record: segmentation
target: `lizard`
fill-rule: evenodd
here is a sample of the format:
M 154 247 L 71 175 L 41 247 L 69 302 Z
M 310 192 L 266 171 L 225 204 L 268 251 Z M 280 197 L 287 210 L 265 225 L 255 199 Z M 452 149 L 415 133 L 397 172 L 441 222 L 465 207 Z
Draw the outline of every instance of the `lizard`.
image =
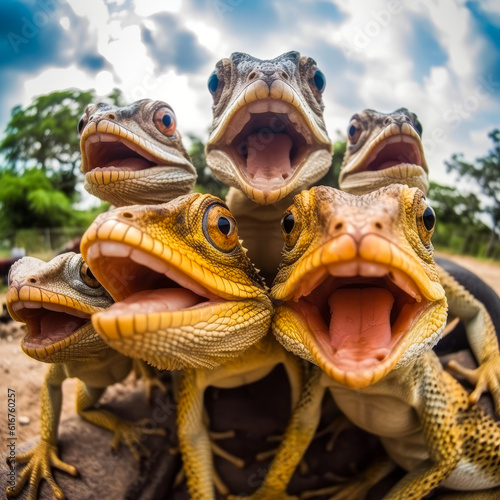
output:
M 271 291 L 271 296 L 278 303 L 272 325 L 275 336 L 287 349 L 316 365 L 286 434 L 295 438 L 283 441 L 265 482 L 274 487 L 276 499 L 284 491 L 291 474 L 318 425 L 324 391 L 328 389 L 342 412 L 356 425 L 378 436 L 391 459 L 410 472 L 385 496 L 387 500 L 421 498 L 440 485 L 457 490 L 488 490 L 500 485 L 500 425 L 476 405 L 470 406 L 467 391 L 444 370 L 432 348 L 445 329 L 447 307 L 445 291 L 441 285 L 433 257 L 431 238 L 435 223 L 435 214 L 419 189 L 396 184 L 357 197 L 329 187 L 315 187 L 296 196 L 293 204 L 282 218 L 283 260 Z M 361 498 L 366 489 L 356 481 L 334 498 Z M 283 471 L 283 456 L 288 457 L 286 475 Z
M 352 194 L 364 194 L 381 187 L 397 183 L 420 188 L 426 196 L 429 188 L 428 175 L 429 170 L 425 157 L 422 139 L 423 127 L 416 114 L 404 108 L 400 108 L 393 112 L 386 114 L 370 109 L 355 114 L 350 120 L 347 131 L 347 146 L 343 161 L 339 178 L 339 188 Z M 470 394 L 471 403 L 476 403 L 484 391 L 489 389 L 492 393 L 495 403 L 496 411 L 500 415 L 500 356 L 496 331 L 500 332 L 500 319 L 499 314 L 500 298 L 483 282 L 478 277 L 446 259 L 437 259 L 439 277 L 447 295 L 449 319 L 459 318 L 464 322 L 466 337 L 480 366 L 475 370 L 468 370 L 455 361 L 451 361 L 448 366 L 449 370 L 466 377 L 477 389 Z M 461 339 L 453 339 L 452 344 L 462 344 Z M 459 334 L 455 332 L 444 341 L 454 337 Z M 438 343 L 435 350 L 440 351 L 441 347 Z M 496 318 L 496 323 L 492 324 L 492 318 Z
M 324 106 L 322 96 L 327 80 L 314 60 L 293 50 L 269 60 L 261 60 L 244 53 L 234 53 L 218 62 L 208 81 L 208 88 L 213 98 L 213 118 L 206 146 L 206 162 L 218 179 L 230 186 L 226 199 L 227 205 L 237 219 L 241 236 L 252 260 L 265 276 L 272 279 L 279 263 L 282 244 L 278 228 L 282 213 L 290 204 L 294 193 L 310 186 L 326 174 L 331 164 L 332 145 L 323 118 Z
M 92 314 L 104 310 L 113 303 L 112 298 L 95 278 L 79 254 L 70 252 L 58 256 L 47 263 L 32 257 L 24 257 L 13 265 L 10 271 L 7 305 L 10 314 L 17 321 L 25 323 L 27 332 L 21 342 L 21 349 L 33 359 L 50 364 L 41 389 L 41 439 L 34 449 L 16 456 L 16 462 L 28 464 L 18 475 L 15 488 L 7 488 L 7 496 L 17 496 L 27 482 L 30 486 L 28 498 L 37 499 L 37 490 L 42 479 L 47 480 L 56 498 L 64 498 L 63 492 L 52 476 L 51 468 L 55 467 L 74 476 L 78 475 L 76 467 L 60 460 L 57 450 L 57 433 L 62 404 L 62 384 L 65 379 L 76 377 L 78 381 L 76 403 L 77 413 L 87 421 L 114 432 L 111 448 L 117 449 L 122 441 L 127 445 L 135 457 L 139 459 L 138 449 L 143 447 L 140 440 L 142 434 L 164 433 L 161 429 L 143 429 L 140 422 L 132 422 L 121 419 L 109 411 L 93 408 L 107 386 L 123 380 L 132 369 L 132 360 L 113 350 L 102 340 L 92 326 L 90 318 Z
M 139 204 L 163 203 L 192 191 L 197 177 L 196 170 L 192 164 L 182 142 L 182 138 L 177 126 L 177 121 L 173 108 L 161 100 L 142 99 L 122 108 L 102 102 L 88 105 L 78 124 L 82 159 L 81 168 L 85 175 L 84 187 L 89 193 L 116 206 Z
M 179 442 L 190 493 L 193 500 L 214 498 L 214 482 L 218 489 L 226 492 L 213 467 L 208 433 L 203 421 L 203 393 L 208 386 L 229 388 L 251 383 L 264 377 L 279 363 L 284 364 L 291 382 L 293 403 L 297 402 L 302 386 L 302 368 L 299 360 L 288 353 L 268 334 L 273 308 L 263 281 L 251 263 L 239 239 L 236 221 L 223 202 L 214 196 L 194 193 L 161 205 L 126 207 L 100 215 L 83 236 L 81 251 L 92 271 L 117 302 L 107 310 L 93 315 L 92 320 L 94 327 L 109 345 L 126 355 L 144 360 L 161 369 L 182 370 L 178 388 L 178 428 Z

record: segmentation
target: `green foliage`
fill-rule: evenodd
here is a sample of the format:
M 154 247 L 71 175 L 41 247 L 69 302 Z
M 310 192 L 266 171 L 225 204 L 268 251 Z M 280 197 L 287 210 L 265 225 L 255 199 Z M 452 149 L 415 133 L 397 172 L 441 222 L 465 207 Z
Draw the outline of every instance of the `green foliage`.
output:
M 489 257 L 494 251 L 494 247 L 498 240 L 498 235 L 500 228 L 500 130 L 496 129 L 487 134 L 493 143 L 493 148 L 489 151 L 487 155 L 476 159 L 474 163 L 465 162 L 462 154 L 453 154 L 451 161 L 446 162 L 448 172 L 452 171 L 456 172 L 458 178 L 470 180 L 474 181 L 481 191 L 483 195 L 487 198 L 487 203 L 485 207 L 484 212 L 490 216 L 492 224 L 492 230 L 488 255 Z
M 203 193 L 210 193 L 223 199 L 227 193 L 228 189 L 224 184 L 213 175 L 206 162 L 205 146 L 201 139 L 193 135 L 189 135 L 192 144 L 189 150 L 189 154 L 191 158 L 192 162 L 196 169 L 198 177 L 195 191 Z
M 339 140 L 334 143 L 333 148 L 333 153 L 331 166 L 329 170 L 326 175 L 314 185 L 325 185 L 333 187 L 337 189 L 339 188 L 338 180 L 340 173 L 340 169 L 346 149 L 346 140 Z
M 80 150 L 77 129 L 77 124 L 87 105 L 97 100 L 94 90 L 85 91 L 70 89 L 36 97 L 31 104 L 24 108 L 17 106 L 12 109 L 11 116 L 0 145 L 0 152 L 6 160 L 7 166 L 0 170 L 8 170 L 21 173 L 27 169 L 37 168 L 43 170 L 50 178 L 56 190 L 60 190 L 73 202 L 76 197 L 76 185 L 79 179 Z M 119 102 L 121 98 L 121 92 L 116 89 L 107 98 L 113 102 Z

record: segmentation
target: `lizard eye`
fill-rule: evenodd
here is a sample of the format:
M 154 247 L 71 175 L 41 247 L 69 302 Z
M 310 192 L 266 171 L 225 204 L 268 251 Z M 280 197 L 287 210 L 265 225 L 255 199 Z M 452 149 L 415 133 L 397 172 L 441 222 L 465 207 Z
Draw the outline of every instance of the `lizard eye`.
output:
M 297 241 L 300 232 L 295 214 L 294 213 L 296 208 L 292 206 L 284 215 L 281 220 L 282 236 L 285 243 L 287 247 L 293 247 Z
M 203 228 L 205 235 L 211 244 L 218 249 L 224 252 L 230 252 L 235 248 L 239 241 L 236 222 L 231 214 L 225 207 L 216 204 L 209 207 L 204 216 L 203 224 Z
M 88 122 L 88 118 L 87 114 L 84 114 L 79 121 L 77 127 L 78 134 L 81 136 L 84 129 Z
M 170 136 L 174 135 L 176 128 L 176 118 L 174 112 L 170 108 L 166 107 L 162 107 L 155 112 L 153 119 L 156 127 L 163 135 Z
M 313 80 L 316 87 L 321 94 L 324 90 L 326 86 L 326 79 L 324 74 L 319 70 L 317 70 L 313 77 Z
M 362 130 L 362 128 L 360 124 L 357 119 L 352 119 L 348 127 L 348 139 L 350 143 L 352 145 L 356 144 L 361 134 Z
M 429 232 L 433 230 L 435 226 L 436 220 L 436 218 L 434 210 L 429 206 L 427 206 L 422 215 L 422 221 L 424 226 Z
M 215 71 L 214 71 L 210 77 L 209 78 L 208 83 L 208 87 L 211 94 L 214 95 L 216 92 L 218 88 L 219 84 L 219 79 Z
M 88 266 L 85 262 L 83 262 L 80 268 L 80 276 L 84 283 L 90 287 L 93 288 L 99 288 L 101 285 L 97 279 L 96 279 Z
M 415 120 L 413 124 L 414 129 L 415 129 L 420 137 L 422 136 L 423 129 L 421 124 L 419 120 L 415 119 Z

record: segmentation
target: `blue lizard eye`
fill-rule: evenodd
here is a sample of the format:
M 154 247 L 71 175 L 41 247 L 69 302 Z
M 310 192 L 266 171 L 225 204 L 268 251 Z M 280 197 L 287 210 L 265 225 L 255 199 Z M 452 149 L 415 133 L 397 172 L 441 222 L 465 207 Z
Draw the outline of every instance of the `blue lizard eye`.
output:
M 434 211 L 431 207 L 428 206 L 425 210 L 422 216 L 423 223 L 425 227 L 428 231 L 430 231 L 434 228 L 436 221 L 436 217 Z
M 417 120 L 416 119 L 413 125 L 419 136 L 422 136 L 423 129 L 421 123 Z
M 170 114 L 166 114 L 162 117 L 162 121 L 166 128 L 170 127 L 173 121 L 173 119 L 171 115 Z
M 360 136 L 362 131 L 362 127 L 361 125 L 356 118 L 352 118 L 348 127 L 348 139 L 350 144 L 352 145 L 356 144 Z
M 319 92 L 321 93 L 324 91 L 326 84 L 326 79 L 323 73 L 319 70 L 317 70 L 313 78 L 315 84 Z
M 214 72 L 210 77 L 208 81 L 208 87 L 211 94 L 215 94 L 218 88 L 219 84 L 219 80 L 216 73 Z

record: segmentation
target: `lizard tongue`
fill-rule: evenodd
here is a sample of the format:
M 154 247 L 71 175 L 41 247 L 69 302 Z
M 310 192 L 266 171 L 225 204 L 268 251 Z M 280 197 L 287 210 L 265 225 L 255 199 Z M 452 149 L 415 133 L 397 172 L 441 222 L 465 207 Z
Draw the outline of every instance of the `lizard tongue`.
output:
M 357 288 L 337 289 L 330 297 L 328 302 L 331 310 L 331 319 L 329 329 L 331 346 L 336 350 L 338 355 L 346 356 L 360 360 L 386 354 L 391 340 L 391 332 L 390 315 L 394 300 L 393 295 L 385 288 Z
M 248 136 L 247 141 L 248 156 L 247 159 L 247 172 L 253 178 L 260 178 L 265 180 L 278 179 L 280 180 L 289 176 L 291 172 L 290 152 L 293 145 L 292 139 L 286 134 L 274 134 L 269 142 L 264 143 L 260 133 Z
M 141 313 L 149 313 L 165 311 L 175 311 L 191 307 L 205 300 L 189 290 L 181 288 L 174 288 L 172 289 L 166 289 L 146 290 L 135 293 L 123 300 L 114 304 L 103 313 L 104 315 L 108 312 L 113 313 L 121 311 L 132 314 Z

